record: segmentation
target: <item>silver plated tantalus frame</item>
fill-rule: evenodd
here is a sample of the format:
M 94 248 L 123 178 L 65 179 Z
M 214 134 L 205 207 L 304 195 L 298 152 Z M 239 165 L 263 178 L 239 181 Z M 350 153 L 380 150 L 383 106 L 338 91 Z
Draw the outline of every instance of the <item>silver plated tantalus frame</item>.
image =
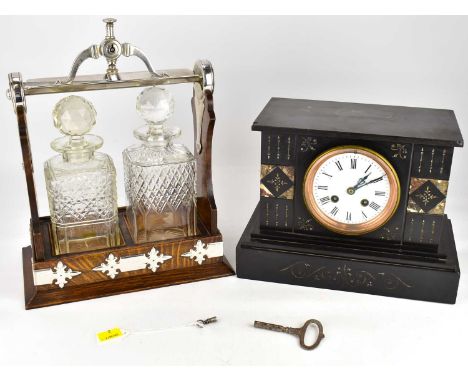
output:
M 214 72 L 211 62 L 207 60 L 196 60 L 193 70 L 187 69 L 174 69 L 155 71 L 143 51 L 129 43 L 121 44 L 115 39 L 113 25 L 116 21 L 115 19 L 104 19 L 106 26 L 106 37 L 100 45 L 93 45 L 81 52 L 74 61 L 68 77 L 58 77 L 40 78 L 23 81 L 21 73 L 13 72 L 8 75 L 9 85 L 6 94 L 8 99 L 12 101 L 13 107 L 18 119 L 18 123 L 23 125 L 27 130 L 27 124 L 26 120 L 27 112 L 26 96 L 100 90 L 122 89 L 127 88 L 188 83 L 193 83 L 195 110 L 196 135 L 195 140 L 198 153 L 202 150 L 201 131 L 203 112 L 205 105 L 205 91 L 214 92 Z M 80 66 L 86 59 L 91 58 L 97 59 L 102 56 L 108 60 L 108 67 L 105 74 L 83 75 L 76 75 Z M 126 72 L 119 73 L 116 63 L 121 54 L 127 57 L 133 55 L 138 57 L 147 65 L 148 71 Z M 28 182 L 28 191 L 31 196 L 36 194 L 34 182 Z M 31 206 L 31 215 L 34 219 L 39 217 L 37 206 Z M 120 54 L 109 54 L 111 45 Z M 30 162 L 31 152 L 28 158 L 23 158 L 26 162 Z
M 31 237 L 31 246 L 23 248 L 23 268 L 26 309 L 34 308 L 127 292 L 226 276 L 235 274 L 223 254 L 222 236 L 217 227 L 217 211 L 212 189 L 211 168 L 212 137 L 215 121 L 213 105 L 214 73 L 211 63 L 207 60 L 198 60 L 192 69 L 177 69 L 155 70 L 142 50 L 129 43 L 119 43 L 114 34 L 115 19 L 105 19 L 106 33 L 104 40 L 81 51 L 74 61 L 68 76 L 23 80 L 20 73 L 10 73 L 7 96 L 12 102 L 17 119 L 31 215 L 30 227 Z M 197 166 L 197 195 L 198 225 L 204 229 L 195 236 L 176 240 L 154 242 L 138 245 L 132 243 L 106 250 L 50 257 L 49 217 L 39 217 L 32 157 L 28 131 L 26 97 L 30 96 L 88 91 L 109 90 L 185 83 L 193 85 L 192 107 L 194 124 L 194 150 Z M 107 68 L 104 74 L 78 75 L 78 71 L 85 60 L 103 57 L 107 60 Z M 145 65 L 148 71 L 118 72 L 117 61 L 121 57 L 137 56 Z M 110 254 L 120 261 L 119 276 L 111 278 L 102 272 Z M 165 255 L 154 260 L 157 266 L 148 267 L 149 258 L 143 256 L 152 252 Z M 123 207 L 119 213 L 121 221 L 125 220 Z

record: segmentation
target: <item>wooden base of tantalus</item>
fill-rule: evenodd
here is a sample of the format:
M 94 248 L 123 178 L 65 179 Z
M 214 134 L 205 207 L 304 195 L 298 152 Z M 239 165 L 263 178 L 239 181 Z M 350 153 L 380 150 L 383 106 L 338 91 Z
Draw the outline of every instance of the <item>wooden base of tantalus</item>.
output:
M 96 252 L 57 256 L 38 262 L 33 261 L 32 250 L 30 246 L 23 248 L 23 267 L 26 310 L 30 309 L 148 289 L 210 279 L 233 275 L 234 272 L 223 255 L 223 246 L 221 234 L 213 236 L 199 236 L 179 240 L 150 243 L 132 247 L 115 248 Z
M 323 241 L 314 243 L 305 235 L 291 235 L 276 233 L 265 233 L 259 230 L 259 213 L 257 207 L 238 244 L 236 252 L 236 271 L 238 277 L 257 280 L 347 291 L 445 303 L 455 303 L 459 284 L 460 272 L 452 227 L 449 219 L 445 219 L 443 238 L 436 253 L 425 253 L 417 248 L 384 250 L 385 248 L 361 248 L 345 247 L 344 243 L 332 245 Z

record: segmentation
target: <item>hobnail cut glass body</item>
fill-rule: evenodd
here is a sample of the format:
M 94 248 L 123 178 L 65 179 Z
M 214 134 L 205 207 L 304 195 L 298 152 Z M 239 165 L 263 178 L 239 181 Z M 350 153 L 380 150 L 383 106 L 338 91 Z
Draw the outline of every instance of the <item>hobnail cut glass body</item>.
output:
M 69 158 L 65 159 L 63 155 L 58 155 L 51 158 L 45 163 L 45 176 L 51 217 L 52 231 L 54 239 L 56 254 L 61 254 L 93 250 L 120 245 L 120 235 L 118 227 L 118 214 L 116 180 L 116 172 L 111 158 L 104 153 L 94 152 L 83 158 Z
M 123 155 L 125 178 L 125 188 L 128 201 L 127 220 L 131 234 L 135 242 L 139 243 L 191 236 L 196 235 L 196 197 L 195 186 L 196 178 L 194 157 L 186 147 L 180 144 L 170 142 L 164 146 L 152 145 L 147 142 L 140 145 L 132 146 L 124 150 Z

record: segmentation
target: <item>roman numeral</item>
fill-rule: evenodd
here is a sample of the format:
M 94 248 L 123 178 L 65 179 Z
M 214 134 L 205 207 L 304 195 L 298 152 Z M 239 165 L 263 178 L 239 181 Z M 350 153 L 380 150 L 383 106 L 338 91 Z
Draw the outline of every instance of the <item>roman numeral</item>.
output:
M 366 174 L 369 169 L 370 169 L 371 165 L 369 165 L 365 172 Z
M 351 212 L 347 212 L 346 219 L 347 221 L 351 221 Z
M 317 186 L 317 189 L 322 190 L 328 190 L 328 186 L 319 186 L 321 185 Z
M 381 206 L 374 202 L 371 202 L 369 206 L 375 210 L 377 211 L 380 207 Z
M 363 217 L 367 219 L 367 215 L 363 212 L 365 211 L 361 211 L 363 216 L 365 216 Z
M 375 191 L 375 196 L 385 196 L 386 194 L 386 192 L 382 191 Z
M 327 176 L 331 178 L 332 176 L 333 178 L 333 176 L 325 172 L 322 173 L 322 174 Z
M 339 209 L 335 206 L 331 211 L 330 213 L 334 216 L 336 216 L 337 212 L 338 214 Z
M 357 158 L 351 158 L 351 169 L 356 169 L 357 165 Z
M 322 205 L 324 205 L 328 203 L 329 201 L 330 203 L 330 198 L 331 197 L 328 196 L 320 198 L 320 201 Z
M 340 171 L 344 170 L 343 169 L 342 165 L 341 165 L 340 161 L 336 161 L 335 163 Z

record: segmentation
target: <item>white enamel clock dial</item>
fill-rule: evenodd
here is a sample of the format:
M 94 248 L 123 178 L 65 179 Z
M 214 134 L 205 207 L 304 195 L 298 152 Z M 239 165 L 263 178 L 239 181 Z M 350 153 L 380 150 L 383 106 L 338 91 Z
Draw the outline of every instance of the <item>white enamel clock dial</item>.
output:
M 386 223 L 394 213 L 398 205 L 400 193 L 400 188 L 397 175 L 391 164 L 379 154 L 367 148 L 355 146 L 340 146 L 323 153 L 312 163 L 307 172 L 304 182 L 304 198 L 307 206 L 314 217 L 323 225 L 333 231 L 345 234 L 363 234 L 377 229 Z

